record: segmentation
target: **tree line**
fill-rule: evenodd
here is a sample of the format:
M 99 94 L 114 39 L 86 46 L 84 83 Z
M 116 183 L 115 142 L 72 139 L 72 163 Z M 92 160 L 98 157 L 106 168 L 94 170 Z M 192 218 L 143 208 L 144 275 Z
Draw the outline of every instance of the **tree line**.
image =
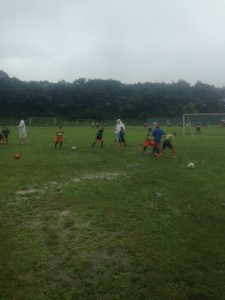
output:
M 153 117 L 176 117 L 180 116 L 184 113 L 221 113 L 225 112 L 225 87 L 219 88 L 212 85 L 205 84 L 199 81 L 194 86 L 184 80 L 180 80 L 171 84 L 163 83 L 149 83 L 125 84 L 115 80 L 89 79 L 81 78 L 69 83 L 63 80 L 56 83 L 52 83 L 47 81 L 22 81 L 14 77 L 9 77 L 8 74 L 0 70 L 0 96 L 1 102 L 0 117 L 22 118 L 27 116 L 54 117 L 65 118 L 69 120 L 84 119 L 104 120 L 118 117 L 128 119 L 144 120 Z

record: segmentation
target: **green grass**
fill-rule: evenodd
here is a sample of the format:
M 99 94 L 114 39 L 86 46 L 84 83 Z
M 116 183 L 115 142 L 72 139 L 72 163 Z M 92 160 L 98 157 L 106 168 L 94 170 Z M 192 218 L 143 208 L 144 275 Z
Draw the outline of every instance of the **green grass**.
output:
M 217 128 L 204 128 L 203 135 L 196 137 L 183 137 L 181 128 L 170 128 L 177 133 L 177 158 L 173 159 L 168 149 L 160 159 L 153 157 L 149 148 L 147 155 L 141 155 L 142 146 L 145 130 L 140 127 L 128 127 L 126 135 L 127 150 L 118 152 L 114 140 L 114 128 L 110 127 L 105 130 L 104 137 L 105 142 L 103 150 L 98 143 L 91 149 L 96 130 L 91 128 L 76 128 L 65 128 L 65 141 L 61 150 L 54 150 L 53 143 L 54 128 L 28 128 L 27 144 L 23 146 L 19 145 L 17 129 L 13 130 L 9 140 L 9 144 L 0 149 L 1 165 L 0 180 L 1 184 L 0 211 L 1 236 L 0 300 L 95 299 L 186 299 L 194 300 L 205 299 L 225 299 L 225 243 L 224 239 L 225 225 L 225 196 L 224 173 L 225 130 Z M 195 163 L 195 169 L 189 170 L 186 164 L 191 161 Z M 20 153 L 21 159 L 14 159 L 14 153 Z M 74 151 L 70 149 L 74 144 L 78 148 Z

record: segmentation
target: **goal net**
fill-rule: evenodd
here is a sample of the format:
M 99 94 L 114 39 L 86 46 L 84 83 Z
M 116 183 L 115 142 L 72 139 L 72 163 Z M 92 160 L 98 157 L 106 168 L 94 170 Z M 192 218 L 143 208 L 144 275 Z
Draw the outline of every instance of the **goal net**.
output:
M 76 122 L 76 126 L 90 126 L 93 122 L 94 124 L 94 120 L 92 119 L 77 119 Z
M 56 124 L 56 119 L 53 117 L 29 117 L 29 120 L 30 126 L 55 126 Z
M 221 128 L 225 128 L 225 113 L 197 113 L 193 114 L 183 114 L 183 136 L 192 136 L 199 135 L 203 133 L 205 135 L 221 135 L 225 133 Z

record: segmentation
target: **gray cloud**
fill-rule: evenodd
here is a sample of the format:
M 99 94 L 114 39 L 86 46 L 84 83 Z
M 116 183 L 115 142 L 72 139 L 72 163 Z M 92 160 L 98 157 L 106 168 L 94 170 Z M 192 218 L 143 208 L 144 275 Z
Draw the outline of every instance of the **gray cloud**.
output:
M 47 0 L 22 0 L 18 1 L 10 0 L 0 0 L 0 68 L 9 74 L 23 80 L 48 80 L 54 82 L 61 80 L 72 81 L 81 77 L 89 78 L 114 79 L 126 83 L 147 82 L 171 82 L 183 79 L 193 84 L 199 80 L 206 83 L 224 87 L 225 69 L 225 62 L 223 58 L 225 51 L 225 41 L 223 31 L 225 27 L 225 0 L 169 0 Z

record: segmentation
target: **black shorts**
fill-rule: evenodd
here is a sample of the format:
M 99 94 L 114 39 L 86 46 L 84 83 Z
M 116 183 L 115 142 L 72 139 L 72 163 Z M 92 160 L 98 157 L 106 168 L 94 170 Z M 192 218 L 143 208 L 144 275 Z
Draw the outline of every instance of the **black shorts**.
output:
M 119 143 L 125 143 L 125 138 L 123 137 L 119 139 Z
M 166 148 L 173 149 L 173 146 L 169 140 L 165 140 L 163 143 L 163 144 L 162 148 L 165 149 Z

